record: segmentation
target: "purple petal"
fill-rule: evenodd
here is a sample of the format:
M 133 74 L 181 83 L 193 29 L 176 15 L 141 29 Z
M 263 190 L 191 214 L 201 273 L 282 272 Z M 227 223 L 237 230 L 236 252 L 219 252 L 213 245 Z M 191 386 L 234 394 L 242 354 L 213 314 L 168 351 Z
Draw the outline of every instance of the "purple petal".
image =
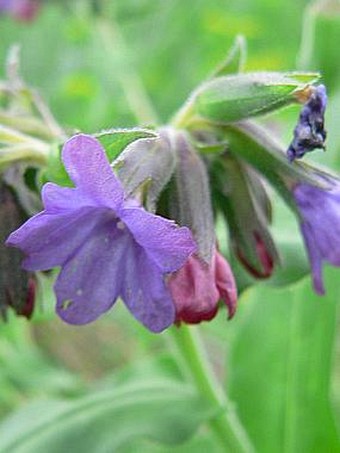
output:
M 318 249 L 318 252 L 323 259 L 336 266 L 340 266 L 340 194 L 338 186 L 328 191 L 304 184 L 300 184 L 295 190 L 294 193 L 296 201 L 303 218 L 303 223 L 307 224 L 311 235 L 313 235 L 313 241 L 310 241 L 312 247 Z
M 178 227 L 174 222 L 148 212 L 141 208 L 128 208 L 121 211 L 120 215 L 122 220 L 127 226 L 133 235 L 135 239 L 144 249 L 150 259 L 154 261 L 163 272 L 173 272 L 182 267 L 190 255 L 195 252 L 196 246 L 191 233 L 187 227 Z
M 124 270 L 122 264 L 129 243 L 132 239 L 128 232 L 118 229 L 111 221 L 101 222 L 94 232 L 71 259 L 65 264 L 59 275 L 54 288 L 57 296 L 57 313 L 67 323 L 80 325 L 88 323 L 94 320 L 111 308 L 119 295 L 124 275 Z
M 78 210 L 83 207 L 88 206 L 97 206 L 93 199 L 92 199 L 85 194 L 78 188 L 71 188 L 61 187 L 53 183 L 46 183 L 42 189 L 42 200 L 46 210 L 50 212 L 63 211 Z
M 313 235 L 312 230 L 306 223 L 302 223 L 300 226 L 305 242 L 308 255 L 311 267 L 313 283 L 315 291 L 320 295 L 324 295 L 325 291 L 323 283 L 322 270 L 322 259 L 318 250 L 315 243 L 315 239 Z
M 98 141 L 92 137 L 84 134 L 80 134 L 69 139 L 64 146 L 62 154 L 63 161 L 67 171 L 72 180 L 79 189 L 98 204 L 109 207 L 114 210 L 118 210 L 122 204 L 124 195 L 122 185 L 114 174 L 107 158 L 104 150 Z
M 28 257 L 23 261 L 23 267 L 27 270 L 46 270 L 63 264 L 87 238 L 102 220 L 103 216 L 109 215 L 104 211 L 98 215 L 98 210 L 87 208 L 83 208 L 77 211 L 67 212 L 60 214 L 51 214 L 44 211 L 31 218 L 20 228 L 11 234 L 6 243 L 7 245 L 19 247 Z M 112 219 L 112 223 L 114 226 L 114 215 L 108 212 Z
M 125 257 L 125 268 L 124 283 L 122 291 L 122 298 L 129 309 L 136 319 L 153 332 L 161 332 L 175 321 L 175 308 L 168 290 L 165 285 L 162 274 L 159 269 L 147 256 L 140 246 L 136 243 L 130 245 L 129 251 Z
M 12 1 L 10 0 L 0 0 L 0 12 L 9 11 L 11 10 L 11 5 Z

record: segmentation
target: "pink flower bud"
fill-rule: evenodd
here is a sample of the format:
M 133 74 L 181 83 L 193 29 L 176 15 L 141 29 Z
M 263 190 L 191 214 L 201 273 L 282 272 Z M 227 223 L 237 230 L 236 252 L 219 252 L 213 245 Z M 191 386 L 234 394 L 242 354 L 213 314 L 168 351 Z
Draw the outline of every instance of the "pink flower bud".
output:
M 234 314 L 236 309 L 237 295 L 237 291 L 235 281 L 230 267 L 228 263 L 219 252 L 215 250 L 210 265 L 196 255 L 192 255 L 181 269 L 171 275 L 168 284 L 175 305 L 176 313 L 176 323 L 183 322 L 193 324 L 199 323 L 203 321 L 211 320 L 216 314 L 218 310 L 218 303 L 221 298 L 227 306 L 229 314 L 229 320 Z

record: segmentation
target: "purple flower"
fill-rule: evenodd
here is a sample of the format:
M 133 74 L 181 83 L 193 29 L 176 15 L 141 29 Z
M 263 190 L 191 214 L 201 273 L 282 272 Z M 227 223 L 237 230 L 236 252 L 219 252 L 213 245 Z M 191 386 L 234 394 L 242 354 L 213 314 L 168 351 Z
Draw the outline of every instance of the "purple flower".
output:
M 111 308 L 119 295 L 135 317 L 153 332 L 160 332 L 175 321 L 175 308 L 164 279 L 165 274 L 179 270 L 196 248 L 190 230 L 185 227 L 180 228 L 173 222 L 147 212 L 133 200 L 124 198 L 122 185 L 114 174 L 99 142 L 90 136 L 79 135 L 70 139 L 64 146 L 62 157 L 67 170 L 76 187 L 67 189 L 48 182 L 43 188 L 42 195 L 45 210 L 35 216 L 10 235 L 7 244 L 21 249 L 26 255 L 23 265 L 26 270 L 46 270 L 59 265 L 61 270 L 54 287 L 57 297 L 57 312 L 62 319 L 71 324 L 87 324 Z
M 7 13 L 12 15 L 15 19 L 25 21 L 29 21 L 33 20 L 36 16 L 40 7 L 40 3 L 39 0 L 0 0 L 0 13 Z
M 316 292 L 321 295 L 325 293 L 322 275 L 322 266 L 323 262 L 327 262 L 335 266 L 340 266 L 340 182 L 332 178 L 333 186 L 330 190 L 325 190 L 306 184 L 298 184 L 294 190 L 294 196 L 296 203 L 301 215 L 301 221 L 300 226 L 303 236 L 311 265 L 314 287 Z
M 309 99 L 303 106 L 300 114 L 298 123 L 294 131 L 294 137 L 287 151 L 287 156 L 290 162 L 297 158 L 302 158 L 306 152 L 312 151 L 317 148 L 324 148 L 324 145 L 326 137 L 326 132 L 324 129 L 324 117 L 327 101 L 326 89 L 324 85 L 320 85 L 314 88 L 314 90 Z

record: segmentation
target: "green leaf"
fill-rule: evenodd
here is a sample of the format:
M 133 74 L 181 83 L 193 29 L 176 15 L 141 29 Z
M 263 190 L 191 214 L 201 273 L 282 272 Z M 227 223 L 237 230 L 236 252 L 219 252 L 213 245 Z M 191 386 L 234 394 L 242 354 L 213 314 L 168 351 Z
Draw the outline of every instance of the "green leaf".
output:
M 213 410 L 189 387 L 183 384 L 152 380 L 147 383 L 143 382 L 126 384 L 113 390 L 97 392 L 77 400 L 63 401 L 50 400 L 32 404 L 8 419 L 0 427 L 0 435 L 1 441 L 0 452 L 7 453 L 59 453 L 65 451 L 81 451 L 85 453 L 117 451 L 134 440 L 147 438 L 170 444 L 177 444 L 183 442 L 193 434 L 199 425 L 213 415 Z
M 108 158 L 111 163 L 128 145 L 136 140 L 143 138 L 156 138 L 158 134 L 150 130 L 139 128 L 135 128 L 133 129 L 114 129 L 103 131 L 94 135 L 94 137 L 98 139 L 104 148 L 106 152 Z
M 263 114 L 272 111 L 296 101 L 296 95 L 298 91 L 303 91 L 308 83 L 313 83 L 318 80 L 319 76 L 317 73 L 289 73 L 259 72 L 218 77 L 203 84 L 193 96 L 193 111 L 198 115 L 211 121 L 223 124 L 236 121 Z
M 110 162 L 112 162 L 122 151 L 125 147 L 134 141 L 141 138 L 152 137 L 152 138 L 157 137 L 157 134 L 148 130 L 135 128 L 137 129 L 113 129 L 94 134 L 94 137 L 98 139 L 104 148 Z M 41 184 L 50 181 L 63 186 L 74 186 L 66 171 L 61 158 L 61 154 L 63 145 L 61 144 L 51 148 L 48 158 L 47 168 L 43 170 L 40 176 Z
M 253 287 L 244 294 L 240 301 L 241 309 L 234 325 L 236 332 L 231 348 L 228 379 L 231 397 L 237 405 L 239 415 L 258 451 L 262 453 L 306 453 L 322 451 L 340 452 L 339 438 L 335 424 L 330 391 L 330 383 L 336 323 L 336 306 L 339 299 L 339 270 L 327 269 L 326 287 L 328 292 L 324 298 L 313 294 L 309 278 L 284 289 L 275 289 L 262 286 Z
M 47 167 L 42 170 L 39 176 L 40 184 L 42 185 L 47 182 L 53 182 L 59 185 L 64 186 L 72 187 L 73 184 L 66 171 L 61 159 L 62 146 L 61 144 L 55 145 L 51 147 L 48 157 Z
M 247 51 L 247 46 L 245 37 L 242 35 L 238 35 L 235 39 L 233 44 L 228 53 L 225 61 L 217 67 L 213 74 L 213 77 L 223 76 L 228 75 L 234 73 L 242 72 L 245 64 Z
M 291 284 L 300 280 L 310 272 L 308 261 L 302 244 L 300 238 L 295 237 L 287 238 L 281 238 L 277 239 L 275 236 L 276 241 L 275 242 L 280 254 L 280 262 L 271 278 L 268 282 L 269 285 L 276 286 L 284 286 Z M 286 224 L 284 228 L 289 228 Z
M 304 69 L 316 69 L 321 72 L 323 81 L 331 93 L 340 88 L 339 79 L 340 81 L 340 61 L 338 55 L 338 48 L 337 44 L 340 39 L 340 9 L 338 0 L 330 0 L 326 1 L 308 2 L 304 15 L 302 34 L 298 63 L 300 68 Z

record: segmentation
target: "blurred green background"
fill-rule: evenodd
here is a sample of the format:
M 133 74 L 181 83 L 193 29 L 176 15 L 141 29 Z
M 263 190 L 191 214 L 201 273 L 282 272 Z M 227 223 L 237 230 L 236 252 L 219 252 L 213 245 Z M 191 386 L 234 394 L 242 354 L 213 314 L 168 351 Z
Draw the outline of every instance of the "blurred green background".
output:
M 248 50 L 246 70 L 276 70 L 315 69 L 322 72 L 330 93 L 330 103 L 327 115 L 328 149 L 326 155 L 319 152 L 307 158 L 340 170 L 339 146 L 340 90 L 340 61 L 338 57 L 340 37 L 340 9 L 338 1 L 319 2 L 322 13 L 309 1 L 277 0 L 186 1 L 174 0 L 128 0 L 107 2 L 108 19 L 124 38 L 127 49 L 122 48 L 119 38 L 109 49 L 103 42 L 93 15 L 93 2 L 79 1 L 45 1 L 35 21 L 23 24 L 8 17 L 0 17 L 0 75 L 4 76 L 4 64 L 9 46 L 17 42 L 21 48 L 21 72 L 25 80 L 40 91 L 60 124 L 71 130 L 90 132 L 112 127 L 129 127 L 137 124 L 126 100 L 121 84 L 132 66 L 140 76 L 162 122 L 166 122 L 185 100 L 189 94 L 225 56 L 236 35 L 241 33 L 247 38 Z M 339 270 L 327 270 L 327 296 L 323 298 L 313 295 L 309 277 L 287 288 L 277 288 L 267 283 L 259 283 L 241 294 L 237 316 L 228 323 L 222 309 L 217 319 L 202 327 L 210 357 L 258 452 L 340 452 L 338 431 L 340 412 L 340 369 L 337 312 Z M 78 328 L 66 325 L 54 316 L 51 292 L 46 284 L 44 303 L 32 323 L 12 317 L 7 324 L 0 324 L 0 414 L 3 419 L 30 402 L 53 397 L 74 400 L 98 388 L 114 387 L 129 378 L 147 380 L 156 374 L 178 382 L 181 374 L 170 353 L 171 348 L 166 334 L 152 335 L 137 324 L 122 307 L 118 306 L 101 320 L 89 326 Z M 193 438 L 178 446 L 165 446 L 156 441 L 131 439 L 119 446 L 118 451 L 221 451 L 202 423 Z M 295 252 L 303 254 L 294 219 L 275 198 L 274 215 L 275 231 L 282 241 L 291 240 L 291 269 L 303 258 Z M 288 145 L 299 107 L 292 107 L 264 120 Z M 92 452 L 109 451 L 97 444 L 82 443 L 80 438 L 72 451 Z M 226 248 L 225 232 L 222 226 L 219 231 L 222 249 Z M 28 446 L 9 451 L 33 452 Z M 10 432 L 19 419 L 0 432 Z M 138 423 L 126 417 L 126 426 L 133 431 L 129 424 Z M 20 420 L 24 426 L 31 416 Z M 53 451 L 66 452 L 57 446 Z M 113 437 L 116 426 L 110 426 Z

